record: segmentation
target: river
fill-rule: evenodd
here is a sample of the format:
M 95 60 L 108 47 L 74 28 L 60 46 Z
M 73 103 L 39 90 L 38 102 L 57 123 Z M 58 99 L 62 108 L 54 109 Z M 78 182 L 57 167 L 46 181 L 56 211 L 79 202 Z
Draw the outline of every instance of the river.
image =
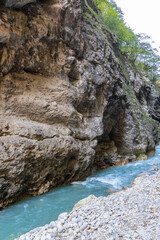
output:
M 67 212 L 71 210 L 75 203 L 76 203 L 81 199 L 87 197 L 92 194 L 96 196 L 108 196 L 111 192 L 120 190 L 125 187 L 130 185 L 133 180 L 140 174 L 146 171 L 152 174 L 155 168 L 159 168 L 160 160 L 160 146 L 157 146 L 155 156 L 147 159 L 149 160 L 135 161 L 123 166 L 117 166 L 108 168 L 108 169 L 99 171 L 95 174 L 81 181 L 75 182 L 71 184 L 61 187 L 57 188 L 46 194 L 39 196 L 30 198 L 13 205 L 10 207 L 0 212 L 0 239 L 6 240 L 13 239 L 19 235 L 29 231 L 34 228 L 40 226 L 47 224 L 51 221 L 56 220 L 59 214 L 63 212 Z

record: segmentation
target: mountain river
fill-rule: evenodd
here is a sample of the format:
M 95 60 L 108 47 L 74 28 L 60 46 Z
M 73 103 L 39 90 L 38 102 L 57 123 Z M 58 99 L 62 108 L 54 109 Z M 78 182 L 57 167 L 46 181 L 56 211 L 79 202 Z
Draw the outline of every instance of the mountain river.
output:
M 9 240 L 13 239 L 19 235 L 29 231 L 34 228 L 47 224 L 51 221 L 56 220 L 59 214 L 63 212 L 67 212 L 71 210 L 75 203 L 76 203 L 81 199 L 87 197 L 92 194 L 96 196 L 107 196 L 113 191 L 121 190 L 123 188 L 130 185 L 133 180 L 140 174 L 146 171 L 152 174 L 155 168 L 159 168 L 160 160 L 160 146 L 157 146 L 155 156 L 147 159 L 149 160 L 135 161 L 123 166 L 117 166 L 108 168 L 108 169 L 99 171 L 93 175 L 87 178 L 77 182 L 74 182 L 71 184 L 57 188 L 46 194 L 39 196 L 30 198 L 13 205 L 10 207 L 0 212 L 0 240 Z

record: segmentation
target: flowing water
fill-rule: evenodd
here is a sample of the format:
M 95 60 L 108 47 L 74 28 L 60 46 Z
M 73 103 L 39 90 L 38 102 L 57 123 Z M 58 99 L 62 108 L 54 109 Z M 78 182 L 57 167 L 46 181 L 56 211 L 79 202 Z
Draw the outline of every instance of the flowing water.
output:
M 96 196 L 106 196 L 110 194 L 111 190 L 119 190 L 128 185 L 134 180 L 136 176 L 143 172 L 148 171 L 153 174 L 154 168 L 158 168 L 157 162 L 160 165 L 160 145 L 156 149 L 156 153 L 154 157 L 150 157 L 148 160 L 144 160 L 136 162 L 133 162 L 123 166 L 118 166 L 109 168 L 105 170 L 102 170 L 91 176 L 87 178 L 82 181 L 77 182 L 73 182 L 72 184 L 58 188 L 46 194 L 28 199 L 23 201 L 8 208 L 0 212 L 0 240 L 7 240 L 12 239 L 11 234 L 12 234 L 16 237 L 18 233 L 24 233 L 36 227 L 44 225 L 51 221 L 56 220 L 59 214 L 63 212 L 70 211 L 76 202 L 83 198 L 87 197 L 92 194 Z

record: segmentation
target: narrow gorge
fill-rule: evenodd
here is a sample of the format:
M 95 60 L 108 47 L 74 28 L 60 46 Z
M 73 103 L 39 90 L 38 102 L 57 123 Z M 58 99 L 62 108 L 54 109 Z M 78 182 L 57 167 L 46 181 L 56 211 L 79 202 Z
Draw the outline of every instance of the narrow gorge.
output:
M 96 17 L 98 11 L 92 0 L 85 1 L 77 0 L 2 0 L 0 6 L 0 208 L 2 209 L 17 201 L 30 196 L 35 196 L 47 192 L 57 186 L 88 176 L 97 170 L 116 165 L 121 165 L 134 160 L 144 158 L 154 153 L 155 147 L 159 142 L 158 127 L 160 120 L 160 90 L 142 73 L 137 71 L 132 64 L 120 51 L 118 40 L 102 26 Z

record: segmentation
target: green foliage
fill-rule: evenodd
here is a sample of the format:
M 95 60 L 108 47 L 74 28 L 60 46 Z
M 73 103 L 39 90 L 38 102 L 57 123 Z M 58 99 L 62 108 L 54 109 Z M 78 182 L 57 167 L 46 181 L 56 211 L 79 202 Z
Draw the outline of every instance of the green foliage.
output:
M 10 239 L 8 240 L 14 240 L 14 239 L 19 237 L 23 234 L 19 232 L 17 235 L 17 237 L 15 234 L 11 234 L 10 237 Z
M 142 117 L 145 122 L 147 121 L 148 123 L 149 124 L 158 131 L 159 127 L 158 128 L 158 123 L 150 117 L 148 116 L 144 110 L 142 110 Z
M 11 240 L 15 239 L 15 235 L 13 234 L 10 235 L 10 240 Z
M 139 45 L 138 46 L 139 48 L 138 55 L 135 62 L 140 69 L 141 70 L 143 70 L 148 73 L 148 75 L 155 83 L 159 78 L 160 80 L 160 57 L 157 53 L 157 49 L 153 48 L 150 43 L 151 41 L 150 37 L 144 34 L 140 34 L 138 35 L 137 36 Z
M 112 33 L 118 37 L 120 44 L 122 52 L 125 53 L 131 57 L 134 58 L 136 57 L 137 45 L 137 40 L 136 36 L 130 28 L 126 26 L 126 25 L 123 18 L 123 14 L 121 10 L 116 4 L 113 0 L 112 1 L 104 0 L 95 0 L 95 2 L 102 13 L 105 25 L 109 28 Z M 133 50 L 134 48 L 134 52 Z
M 144 71 L 151 80 L 155 82 L 159 79 L 160 79 L 160 56 L 158 56 L 157 51 L 157 50 L 152 47 L 150 41 L 151 43 L 151 38 L 144 34 L 137 34 L 139 35 L 134 34 L 133 30 L 127 26 L 124 20 L 122 11 L 121 10 L 116 4 L 113 0 L 94 0 L 96 4 L 100 11 L 103 18 L 103 27 L 104 25 L 108 29 L 118 38 L 120 45 L 121 52 L 127 56 L 137 68 L 138 70 L 143 71 Z
M 135 152 L 134 154 L 136 157 L 137 158 L 144 155 L 146 154 L 143 152 Z

